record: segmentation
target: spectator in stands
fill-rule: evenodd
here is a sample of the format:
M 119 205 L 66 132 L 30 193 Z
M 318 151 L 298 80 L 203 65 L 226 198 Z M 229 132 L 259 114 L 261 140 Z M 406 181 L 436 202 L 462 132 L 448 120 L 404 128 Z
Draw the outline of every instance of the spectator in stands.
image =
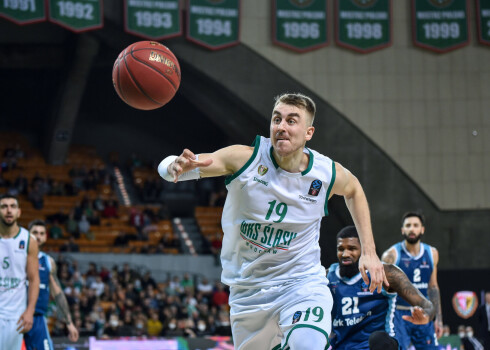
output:
M 78 223 L 78 232 L 81 234 L 85 235 L 87 239 L 92 240 L 94 239 L 94 236 L 90 229 L 91 228 L 90 223 L 87 219 L 86 215 L 82 215 L 81 219 Z
M 103 212 L 105 208 L 105 204 L 100 194 L 99 193 L 95 199 L 94 198 L 93 204 L 93 208 L 99 212 Z
M 102 215 L 104 218 L 117 218 L 118 216 L 116 202 L 112 200 L 108 200 L 106 204 L 104 209 Z
M 73 236 L 69 236 L 69 241 L 65 243 L 60 247 L 60 251 L 63 252 L 79 252 L 80 250 L 79 246 L 75 241 Z
M 15 180 L 13 185 L 17 190 L 19 194 L 26 195 L 28 190 L 29 185 L 28 180 L 24 175 L 21 171 Z
M 146 325 L 147 330 L 147 334 L 150 336 L 159 336 L 163 329 L 163 325 L 159 319 L 158 314 L 156 311 L 152 311 Z
M 189 274 L 190 273 L 185 273 L 181 281 L 180 280 L 181 285 L 185 292 L 190 290 L 190 291 L 194 292 L 194 283 Z
M 212 193 L 210 197 L 209 206 L 216 207 L 223 207 L 226 199 L 227 193 L 226 189 L 224 188 L 222 188 L 218 191 L 216 191 Z
M 31 202 L 34 208 L 39 210 L 43 209 L 44 205 L 44 197 L 43 199 L 44 194 L 41 190 L 40 185 L 38 184 L 34 184 L 29 192 L 28 197 L 28 198 Z
M 216 282 L 216 289 L 213 293 L 212 300 L 212 304 L 216 306 L 228 305 L 228 294 L 225 290 L 224 285 L 220 282 Z
M 68 234 L 72 237 L 79 238 L 80 234 L 78 230 L 78 223 L 75 218 L 74 208 L 70 213 L 66 222 L 66 230 Z
M 220 258 L 222 246 L 222 235 L 220 232 L 216 232 L 212 238 L 210 244 L 210 248 L 213 255 L 215 259 L 215 265 L 218 266 L 221 264 Z
M 63 232 L 62 228 L 59 224 L 57 220 L 55 220 L 49 229 L 49 237 L 53 239 L 58 239 L 62 238 L 63 234 Z
M 56 196 L 64 196 L 66 195 L 65 190 L 65 186 L 62 182 L 55 180 L 54 180 L 52 184 L 51 190 L 49 193 L 49 195 Z
M 467 325 L 464 329 L 465 338 L 464 336 L 462 339 L 462 344 L 464 348 L 464 350 L 484 350 L 484 348 L 480 341 L 476 338 L 474 336 L 474 331 L 472 327 Z M 462 328 L 461 331 L 463 330 Z
M 203 294 L 204 296 L 211 297 L 213 290 L 213 286 L 211 285 L 206 277 L 205 277 L 198 283 L 197 287 L 197 291 Z
M 90 289 L 93 289 L 95 292 L 96 297 L 100 297 L 104 291 L 104 287 L 105 287 L 103 280 L 102 282 L 102 278 L 99 274 L 95 277 L 95 281 L 92 282 L 90 286 Z
M 117 337 L 125 335 L 121 333 L 120 326 L 120 322 L 118 317 L 117 314 L 111 314 L 109 319 L 109 323 L 105 326 L 104 331 L 104 335 L 110 337 Z

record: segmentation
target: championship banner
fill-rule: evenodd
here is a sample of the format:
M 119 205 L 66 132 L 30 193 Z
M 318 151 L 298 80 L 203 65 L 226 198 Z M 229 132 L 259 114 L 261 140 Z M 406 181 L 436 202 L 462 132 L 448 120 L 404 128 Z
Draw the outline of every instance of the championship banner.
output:
M 367 53 L 384 48 L 392 44 L 392 0 L 335 0 L 335 27 L 336 31 L 335 38 L 337 45 L 348 48 L 361 53 Z
M 29 24 L 46 20 L 45 1 L 43 0 L 4 0 L 0 2 L 0 16 L 9 20 L 19 25 Z
M 276 44 L 298 52 L 305 52 L 314 50 L 328 45 L 327 16 L 327 0 L 273 0 L 273 42 Z
M 447 52 L 468 45 L 469 39 L 468 0 L 412 0 L 412 21 L 413 39 L 416 46 L 422 47 L 440 53 Z
M 77 33 L 91 30 L 103 27 L 103 17 L 102 0 L 70 0 L 66 1 L 54 0 L 49 0 L 49 19 L 50 21 L 70 30 Z
M 240 37 L 240 0 L 188 0 L 187 13 L 187 29 L 186 38 L 190 41 L 212 50 L 216 50 L 235 45 L 239 43 Z
M 178 36 L 182 34 L 182 24 L 179 5 L 179 0 L 125 0 L 124 8 L 125 10 L 125 32 L 148 39 L 157 41 L 168 38 Z
M 490 45 L 490 0 L 476 0 L 477 11 L 477 15 L 478 35 L 480 43 L 486 45 Z

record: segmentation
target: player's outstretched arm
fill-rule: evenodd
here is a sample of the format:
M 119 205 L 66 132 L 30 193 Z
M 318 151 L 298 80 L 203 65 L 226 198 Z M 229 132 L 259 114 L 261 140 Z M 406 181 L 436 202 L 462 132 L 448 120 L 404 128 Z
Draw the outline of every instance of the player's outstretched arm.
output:
M 407 301 L 411 305 L 415 307 L 412 310 L 412 315 L 404 315 L 402 319 L 417 324 L 426 324 L 435 317 L 435 309 L 433 304 L 423 296 L 421 292 L 412 284 L 404 272 L 400 268 L 395 265 L 389 264 L 385 264 L 384 267 L 387 278 L 390 283 L 389 291 L 397 293 L 399 297 L 400 297 Z
M 441 338 L 443 331 L 443 324 L 441 304 L 440 291 L 437 280 L 437 267 L 439 256 L 437 249 L 432 247 L 433 263 L 434 267 L 428 285 L 428 289 L 427 291 L 429 300 L 433 303 L 436 313 L 434 324 L 435 331 L 437 338 Z
M 335 163 L 336 177 L 332 190 L 333 194 L 344 196 L 345 201 L 358 232 L 361 244 L 361 256 L 359 262 L 359 269 L 366 284 L 370 284 L 370 291 L 373 292 L 377 289 L 378 293 L 382 290 L 383 284 L 388 285 L 383 266 L 375 251 L 375 245 L 371 225 L 369 209 L 367 200 L 361 185 L 356 177 L 348 170 L 338 163 Z M 368 270 L 371 277 L 371 283 L 365 271 Z
M 38 246 L 36 238 L 31 235 L 29 242 L 26 269 L 27 280 L 29 281 L 28 292 L 28 304 L 26 309 L 19 319 L 17 323 L 18 326 L 17 331 L 21 333 L 26 333 L 32 328 L 33 322 L 33 318 L 38 297 L 40 281 L 38 262 Z
M 191 151 L 185 148 L 180 156 L 170 156 L 165 158 L 158 167 L 158 171 L 161 177 L 168 181 L 178 182 L 179 181 L 197 179 L 201 177 L 213 177 L 233 174 L 241 168 L 253 154 L 254 147 L 239 145 L 228 146 L 212 153 L 205 153 L 196 155 Z
M 71 318 L 69 306 L 66 298 L 61 287 L 61 285 L 57 276 L 57 267 L 56 263 L 53 258 L 49 257 L 51 263 L 50 280 L 50 284 L 49 286 L 51 295 L 55 301 L 58 309 L 59 318 L 62 322 L 66 323 L 68 331 L 68 336 L 71 342 L 77 342 L 79 335 L 78 331 L 73 323 Z

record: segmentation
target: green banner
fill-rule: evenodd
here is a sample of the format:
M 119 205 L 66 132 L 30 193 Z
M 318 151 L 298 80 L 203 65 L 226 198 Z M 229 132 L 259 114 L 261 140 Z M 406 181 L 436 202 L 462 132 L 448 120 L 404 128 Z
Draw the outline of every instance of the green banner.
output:
M 102 0 L 49 0 L 49 20 L 77 33 L 100 28 L 103 26 L 103 21 Z
M 467 0 L 412 0 L 412 14 L 414 41 L 414 45 L 438 52 L 447 52 L 469 44 L 469 39 L 468 5 Z
M 238 44 L 240 35 L 239 31 L 240 11 L 240 0 L 188 0 L 187 23 L 187 39 L 195 43 L 212 50 L 216 50 Z
M 147 39 L 159 40 L 176 36 L 181 35 L 182 32 L 179 0 L 125 0 L 125 31 L 131 34 L 137 35 Z
M 392 0 L 336 0 L 335 4 L 336 32 L 336 43 L 341 46 L 363 53 L 374 51 L 388 46 L 392 44 L 391 21 L 391 16 Z
M 490 0 L 476 0 L 477 8 L 477 12 L 478 34 L 480 43 L 487 45 L 490 45 Z
M 27 24 L 46 20 L 45 1 L 43 0 L 2 0 L 0 3 L 0 16 L 12 21 L 17 24 Z
M 328 45 L 327 24 L 327 0 L 273 0 L 273 42 L 278 45 L 285 47 L 298 52 L 305 52 L 320 48 Z

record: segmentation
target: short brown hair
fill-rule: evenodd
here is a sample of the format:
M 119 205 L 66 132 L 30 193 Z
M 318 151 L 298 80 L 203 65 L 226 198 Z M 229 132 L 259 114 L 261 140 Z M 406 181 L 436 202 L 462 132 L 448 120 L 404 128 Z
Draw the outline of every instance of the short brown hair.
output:
M 316 110 L 316 106 L 313 100 L 309 97 L 303 94 L 299 93 L 284 93 L 275 97 L 274 109 L 279 103 L 283 103 L 288 105 L 292 105 L 303 109 L 307 111 L 311 118 L 311 124 L 312 126 L 315 116 Z

